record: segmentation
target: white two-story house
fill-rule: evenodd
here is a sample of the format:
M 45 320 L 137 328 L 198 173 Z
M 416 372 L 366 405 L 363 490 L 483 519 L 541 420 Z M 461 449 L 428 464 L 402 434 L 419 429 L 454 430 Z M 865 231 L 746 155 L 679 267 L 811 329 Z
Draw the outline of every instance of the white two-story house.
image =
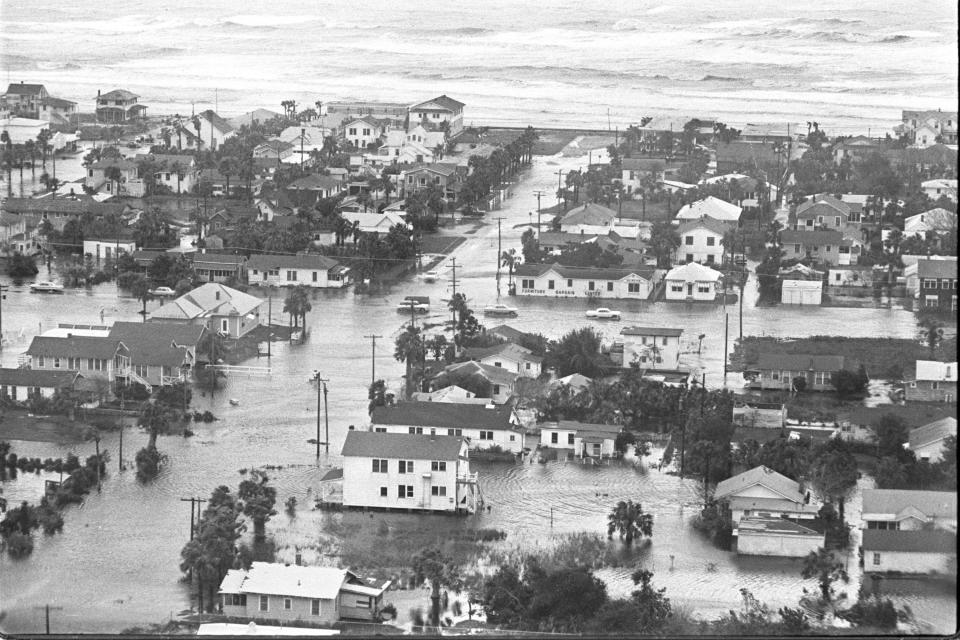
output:
M 598 424 L 564 420 L 541 424 L 540 447 L 572 450 L 575 456 L 579 458 L 613 458 L 616 454 L 616 438 L 623 428 L 617 425 Z
M 519 453 L 523 447 L 523 433 L 515 424 L 512 408 L 489 405 L 470 405 L 428 402 L 403 402 L 395 405 L 375 407 L 371 416 L 371 431 L 387 433 L 435 436 L 445 435 L 462 437 L 466 439 L 471 449 L 487 449 L 498 447 L 505 451 Z
M 623 341 L 623 367 L 627 368 L 635 364 L 642 369 L 650 368 L 675 369 L 679 366 L 680 338 L 684 329 L 657 327 L 632 326 L 622 328 L 621 334 Z
M 465 513 L 476 512 L 479 494 L 476 474 L 470 472 L 469 449 L 466 440 L 461 436 L 349 431 L 342 450 L 343 462 L 343 506 L 350 508 L 374 508 Z
M 99 336 L 68 335 L 67 337 L 35 336 L 25 354 L 30 357 L 32 369 L 43 370 L 79 371 L 85 379 L 102 379 L 112 383 L 119 378 L 125 378 L 129 375 L 131 362 L 129 350 L 123 342 L 117 339 Z
M 680 240 L 680 245 L 676 250 L 675 263 L 693 262 L 710 265 L 720 265 L 723 261 L 724 252 L 723 239 L 727 228 L 724 224 L 707 217 L 698 220 L 681 223 L 678 229 Z

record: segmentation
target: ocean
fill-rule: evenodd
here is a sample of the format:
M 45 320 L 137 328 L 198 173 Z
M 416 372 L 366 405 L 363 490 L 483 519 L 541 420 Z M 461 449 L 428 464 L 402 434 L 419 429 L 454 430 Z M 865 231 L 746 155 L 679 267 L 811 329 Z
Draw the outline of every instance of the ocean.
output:
M 896 125 L 902 108 L 954 109 L 957 101 L 957 4 L 948 0 L 866 2 L 862 0 L 829 0 L 812 3 L 748 0 L 695 1 L 545 0 L 531 4 L 505 0 L 453 4 L 372 0 L 360 4 L 303 0 L 166 0 L 158 3 L 121 0 L 68 3 L 57 0 L 2 0 L 0 14 L 0 79 L 44 83 L 53 94 L 77 101 L 81 110 L 91 110 L 97 90 L 130 89 L 157 115 L 212 107 L 228 117 L 260 107 L 281 111 L 280 100 L 293 99 L 304 107 L 318 101 L 366 99 L 411 103 L 444 93 L 466 103 L 465 123 L 510 125 L 624 127 L 649 115 L 709 115 L 734 125 L 763 121 L 818 122 L 833 133 L 853 133 Z

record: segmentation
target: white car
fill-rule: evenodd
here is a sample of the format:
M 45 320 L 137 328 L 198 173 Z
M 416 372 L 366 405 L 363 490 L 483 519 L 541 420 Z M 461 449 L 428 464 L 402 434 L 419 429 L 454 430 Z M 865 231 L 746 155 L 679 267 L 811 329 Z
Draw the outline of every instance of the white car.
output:
M 150 290 L 150 294 L 157 297 L 170 297 L 176 295 L 174 290 L 168 287 L 163 286 Z
M 609 308 L 600 308 L 593 310 L 588 310 L 585 315 L 590 318 L 605 319 L 613 319 L 618 320 L 622 317 L 620 311 L 608 309 Z

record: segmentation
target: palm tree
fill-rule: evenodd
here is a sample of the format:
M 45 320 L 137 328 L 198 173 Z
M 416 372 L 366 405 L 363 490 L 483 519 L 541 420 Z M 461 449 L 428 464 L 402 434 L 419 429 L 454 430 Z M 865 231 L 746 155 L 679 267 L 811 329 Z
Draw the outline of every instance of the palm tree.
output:
M 4 146 L 3 155 L 3 162 L 6 168 L 7 172 L 8 196 L 12 196 L 12 167 L 13 163 L 12 140 L 7 131 L 5 129 L 0 135 L 0 142 L 2 142 Z
M 24 149 L 26 153 L 30 158 L 32 173 L 33 178 L 35 178 L 35 161 L 36 149 L 37 149 L 35 141 L 31 139 L 26 141 L 24 145 Z
M 339 146 L 337 138 L 333 135 L 329 135 L 324 138 L 322 147 L 321 149 L 322 153 L 326 154 L 328 161 L 338 152 Z
M 104 173 L 106 179 L 112 183 L 113 187 L 112 194 L 118 197 L 119 193 L 119 182 L 122 177 L 122 173 L 118 167 L 114 165 L 107 167 Z
M 802 578 L 816 578 L 821 593 L 821 597 L 824 602 L 831 602 L 834 591 L 832 584 L 839 579 L 847 583 L 849 579 L 843 563 L 835 560 L 831 551 L 819 547 L 816 552 L 811 552 L 804 559 L 804 565 L 801 572 Z
M 453 559 L 436 548 L 423 550 L 412 558 L 412 567 L 418 581 L 430 583 L 431 590 L 431 625 L 439 628 L 440 614 L 441 589 L 445 587 L 459 592 L 462 587 L 462 581 L 459 570 Z
M 309 299 L 308 289 L 307 285 L 300 285 L 291 289 L 284 302 L 283 312 L 288 313 L 293 320 L 294 327 L 299 327 L 302 318 L 304 330 L 306 327 L 306 314 L 312 310 L 312 305 Z
M 230 157 L 225 157 L 220 160 L 218 168 L 221 174 L 223 174 L 225 178 L 225 197 L 230 198 L 230 176 L 234 174 L 236 170 L 236 162 L 234 158 Z
M 197 151 L 199 152 L 202 143 L 201 134 L 201 122 L 199 116 L 195 115 L 191 117 L 191 121 L 196 131 L 197 143 Z
M 631 546 L 634 538 L 639 535 L 648 537 L 652 536 L 653 524 L 653 515 L 643 512 L 641 504 L 630 501 L 620 501 L 608 516 L 608 538 L 611 538 L 616 531 L 627 546 Z
M 43 168 L 46 169 L 46 160 L 50 145 L 49 144 L 49 140 L 51 139 L 51 135 L 48 129 L 42 129 L 37 136 L 37 145 L 41 152 Z
M 513 285 L 512 280 L 513 272 L 517 257 L 515 248 L 505 252 L 501 256 L 501 265 L 508 268 L 508 285 Z

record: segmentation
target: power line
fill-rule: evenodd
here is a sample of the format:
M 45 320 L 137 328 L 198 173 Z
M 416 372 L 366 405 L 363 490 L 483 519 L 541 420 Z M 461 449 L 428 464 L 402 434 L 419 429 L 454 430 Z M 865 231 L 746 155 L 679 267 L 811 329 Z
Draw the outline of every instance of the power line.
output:
M 376 383 L 375 368 L 376 340 L 383 337 L 382 335 L 377 335 L 368 335 L 362 336 L 366 339 L 371 339 L 371 384 Z

